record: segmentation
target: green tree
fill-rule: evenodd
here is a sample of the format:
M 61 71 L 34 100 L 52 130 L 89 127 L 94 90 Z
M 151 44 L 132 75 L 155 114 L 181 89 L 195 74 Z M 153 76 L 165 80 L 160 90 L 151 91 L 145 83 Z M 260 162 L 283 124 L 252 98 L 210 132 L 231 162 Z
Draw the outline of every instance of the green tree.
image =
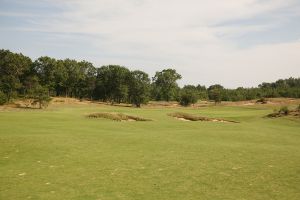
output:
M 86 61 L 82 61 L 78 63 L 80 70 L 79 80 L 78 81 L 76 85 L 78 97 L 81 99 L 85 97 L 87 97 L 91 99 L 92 101 L 93 90 L 94 92 L 96 81 L 96 73 L 97 73 L 96 69 L 93 65 L 92 63 Z
M 76 60 L 66 59 L 63 61 L 65 69 L 67 73 L 66 79 L 65 82 L 65 88 L 66 92 L 65 92 L 67 97 L 78 97 L 78 87 L 75 86 L 77 86 L 79 81 L 82 77 L 82 75 L 79 64 L 78 63 Z
M 209 99 L 214 101 L 215 103 L 216 104 L 221 102 L 222 100 L 222 94 L 224 91 L 224 87 L 218 84 L 214 85 L 213 85 L 208 88 L 208 93 Z
M 106 66 L 103 66 L 97 70 L 97 74 L 96 85 L 95 94 L 98 99 L 102 99 L 104 101 L 110 101 L 112 104 L 116 102 L 119 103 L 128 101 L 128 91 L 130 76 L 130 71 L 125 67 L 120 66 L 116 65 L 110 65 Z
M 222 99 L 222 91 L 221 91 L 218 89 L 213 89 L 209 91 L 210 99 L 213 100 L 214 100 L 215 104 L 220 103 L 221 103 Z
M 6 103 L 7 101 L 6 95 L 0 90 L 0 105 L 2 105 Z
M 177 82 L 179 80 L 182 78 L 180 74 L 177 73 L 175 69 L 164 69 L 163 71 L 157 72 L 153 78 L 153 88 L 152 94 L 156 100 L 163 100 L 168 101 L 177 99 L 177 97 L 179 89 Z
M 55 90 L 56 83 L 56 79 L 55 74 L 56 76 L 57 63 L 55 59 L 47 56 L 43 56 L 45 57 L 39 57 L 33 64 L 38 77 L 39 77 L 39 81 L 42 86 L 48 89 L 48 93 L 49 93 Z
M 20 80 L 22 75 L 29 69 L 32 63 L 31 59 L 21 54 L 19 54 L 13 53 L 7 50 L 0 50 L 0 89 L 6 96 L 7 101 L 10 101 L 13 96 L 15 96 L 15 95 L 22 86 L 21 80 Z
M 43 107 L 47 107 L 49 103 L 51 100 L 51 99 L 48 95 L 48 89 L 39 85 L 34 89 L 33 98 L 35 99 L 34 103 L 38 103 L 39 104 L 39 108 L 42 109 Z
M 39 108 L 42 109 L 43 107 L 47 107 L 51 99 L 49 96 L 49 91 L 47 87 L 44 87 L 38 83 L 38 81 L 34 78 L 37 78 L 33 76 L 31 81 L 30 82 L 30 87 L 27 88 L 27 91 L 25 97 L 26 104 L 27 107 L 38 104 Z
M 182 88 L 180 92 L 180 105 L 184 106 L 188 106 L 192 104 L 194 104 L 198 101 L 199 97 L 200 97 L 199 92 L 195 86 L 187 85 Z
M 147 103 L 149 99 L 150 87 L 150 80 L 148 74 L 142 71 L 137 70 L 130 73 L 129 90 L 129 95 L 130 103 L 131 103 L 137 107 L 140 107 L 142 103 Z
M 198 92 L 199 98 L 199 99 L 203 100 L 207 100 L 208 98 L 208 94 L 207 90 L 205 86 L 197 85 L 196 88 Z
M 56 96 L 60 96 L 64 95 L 67 96 L 67 90 L 68 86 L 67 83 L 69 75 L 66 66 L 65 68 L 65 64 L 64 60 L 57 60 L 56 62 L 56 66 L 54 74 L 55 80 L 55 86 Z
M 23 82 L 23 86 L 24 96 L 23 94 L 24 100 L 26 107 L 30 107 L 35 101 L 35 94 L 34 94 L 37 87 L 40 86 L 39 81 L 39 79 L 37 75 L 33 74 L 28 74 L 24 80 Z

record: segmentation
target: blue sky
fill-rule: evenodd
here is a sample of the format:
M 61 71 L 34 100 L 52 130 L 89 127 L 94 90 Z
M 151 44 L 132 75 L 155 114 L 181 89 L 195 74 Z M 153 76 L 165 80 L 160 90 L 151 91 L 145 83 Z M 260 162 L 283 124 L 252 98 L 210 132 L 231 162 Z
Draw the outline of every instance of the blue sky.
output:
M 180 84 L 202 84 L 207 85 L 219 83 L 227 87 L 254 86 L 264 81 L 273 81 L 280 78 L 300 77 L 300 0 L 200 0 L 90 0 L 85 1 L 77 0 L 0 0 L 0 48 L 22 53 L 34 59 L 40 56 L 47 55 L 58 59 L 69 58 L 80 60 L 84 59 L 92 62 L 97 66 L 112 64 L 124 65 L 132 69 L 141 69 L 153 75 L 156 71 L 171 67 L 176 69 L 184 77 Z

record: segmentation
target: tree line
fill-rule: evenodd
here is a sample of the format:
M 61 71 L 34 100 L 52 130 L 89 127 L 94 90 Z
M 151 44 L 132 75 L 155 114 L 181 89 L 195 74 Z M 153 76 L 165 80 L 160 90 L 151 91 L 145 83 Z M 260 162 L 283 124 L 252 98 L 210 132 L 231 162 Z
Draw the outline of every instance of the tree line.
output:
M 58 60 L 47 56 L 40 57 L 36 60 L 32 60 L 28 57 L 20 53 L 14 53 L 8 50 L 1 49 L 0 52 L 0 105 L 13 100 L 11 99 L 20 98 L 31 99 L 33 103 L 39 103 L 40 107 L 49 100 L 51 96 L 59 96 L 72 97 L 80 99 L 98 100 L 113 103 L 130 103 L 138 107 L 146 103 L 151 100 L 162 101 L 178 101 L 182 105 L 187 106 L 195 103 L 199 100 L 211 100 L 216 102 L 250 100 L 259 98 L 284 97 L 300 98 L 300 78 L 281 79 L 273 83 L 262 83 L 258 87 L 248 88 L 227 89 L 218 84 L 212 85 L 207 88 L 202 85 L 187 85 L 180 88 L 177 82 L 183 77 L 173 69 L 165 69 L 155 73 L 154 77 L 150 78 L 148 74 L 140 70 L 130 70 L 126 67 L 117 65 L 108 65 L 97 68 L 90 62 L 84 60 L 79 62 L 75 60 L 71 59 Z

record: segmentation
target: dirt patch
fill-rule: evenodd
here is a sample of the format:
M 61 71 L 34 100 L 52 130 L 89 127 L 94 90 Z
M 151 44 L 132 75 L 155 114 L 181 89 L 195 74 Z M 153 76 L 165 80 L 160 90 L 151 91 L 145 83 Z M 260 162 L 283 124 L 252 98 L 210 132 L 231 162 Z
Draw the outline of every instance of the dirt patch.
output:
M 245 103 L 242 105 L 246 106 L 255 105 L 255 103 Z
M 210 118 L 201 116 L 197 116 L 186 113 L 182 113 L 178 112 L 177 113 L 173 113 L 169 114 L 168 115 L 182 121 L 202 121 L 215 122 L 232 123 L 239 123 L 239 122 L 231 120 L 220 119 L 216 118 Z
M 93 113 L 86 116 L 89 118 L 102 118 L 109 119 L 115 121 L 126 121 L 130 122 L 137 121 L 152 121 L 152 120 L 139 117 L 135 116 L 128 115 L 121 113 L 110 113 L 104 112 L 102 113 Z

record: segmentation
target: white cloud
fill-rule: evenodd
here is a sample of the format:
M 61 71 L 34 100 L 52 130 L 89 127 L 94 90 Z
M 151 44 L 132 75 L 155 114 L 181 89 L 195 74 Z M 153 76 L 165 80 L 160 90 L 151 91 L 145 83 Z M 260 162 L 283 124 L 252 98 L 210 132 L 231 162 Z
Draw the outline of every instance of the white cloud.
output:
M 152 30 L 163 31 L 163 29 L 177 28 L 186 29 L 193 27 L 207 26 L 229 20 L 248 18 L 262 13 L 269 12 L 289 5 L 296 0 L 277 0 L 267 1 L 249 0 L 221 0 L 223 1 L 215 0 L 208 1 L 204 0 L 188 0 L 184 2 L 180 0 L 102 0 L 87 0 L 89 1 L 73 0 L 61 1 L 45 0 L 49 4 L 58 6 L 64 10 L 55 17 L 52 15 L 48 17 L 42 16 L 36 19 L 36 23 L 40 25 L 44 30 L 59 32 L 101 33 L 105 33 L 109 34 L 119 30 L 128 31 L 143 31 Z
M 187 72 L 182 69 L 182 73 L 186 76 L 193 73 L 198 74 L 199 80 L 204 80 L 207 84 L 212 84 L 216 82 L 225 83 L 226 87 L 247 86 L 253 86 L 265 81 L 274 81 L 279 78 L 287 78 L 291 76 L 300 76 L 300 42 L 291 42 L 293 43 L 270 44 L 262 45 L 247 49 L 241 49 L 237 50 L 221 49 L 221 51 L 215 51 L 217 57 L 211 56 L 212 57 L 207 56 L 213 54 L 209 53 L 207 55 L 199 57 L 199 61 L 193 64 L 197 66 Z M 192 76 L 192 82 L 197 84 L 197 80 L 196 76 Z
M 225 38 L 234 38 L 246 33 L 266 31 L 280 23 L 284 23 L 284 18 L 270 23 L 250 24 L 238 24 L 227 26 L 225 22 L 232 20 L 244 20 L 267 14 L 276 16 L 276 11 L 294 5 L 298 0 L 201 0 L 91 0 L 84 1 L 80 0 L 67 0 L 63 1 L 53 0 L 44 0 L 43 3 L 61 8 L 58 13 L 49 15 L 42 15 L 28 19 L 32 27 L 22 28 L 24 30 L 70 34 L 75 33 L 86 34 L 90 47 L 82 47 L 83 55 L 90 48 L 105 52 L 111 56 L 94 56 L 92 61 L 98 64 L 105 64 L 114 63 L 132 66 L 137 68 L 142 67 L 148 72 L 152 73 L 156 70 L 171 66 L 177 68 L 184 76 L 184 83 L 197 83 L 212 84 L 218 81 L 226 86 L 232 87 L 240 85 L 254 85 L 266 80 L 274 80 L 279 77 L 294 76 L 300 75 L 300 46 L 299 41 L 277 44 L 269 44 L 254 46 L 249 49 L 239 49 L 235 43 Z M 294 8 L 295 16 L 300 11 Z M 61 37 L 62 45 L 65 39 Z M 73 41 L 76 43 L 76 37 Z

